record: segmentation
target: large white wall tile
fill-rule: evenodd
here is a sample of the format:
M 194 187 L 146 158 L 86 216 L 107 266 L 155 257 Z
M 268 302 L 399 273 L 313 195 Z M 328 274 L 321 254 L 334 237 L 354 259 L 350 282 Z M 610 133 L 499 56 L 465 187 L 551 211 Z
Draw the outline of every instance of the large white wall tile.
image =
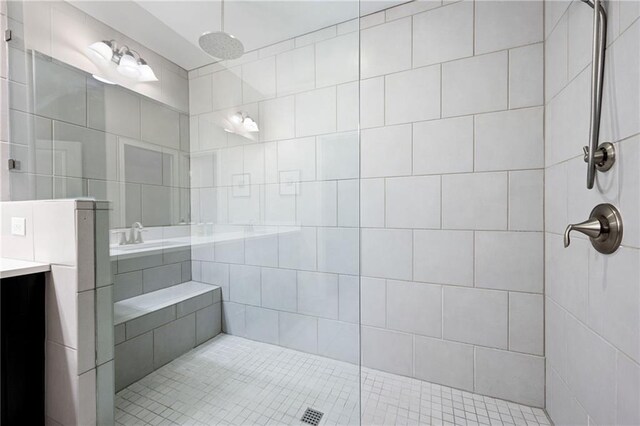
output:
M 475 116 L 475 171 L 526 169 L 537 168 L 544 166 L 543 107 L 537 107 L 487 114 L 483 114 Z
M 440 383 L 449 386 L 473 392 L 474 368 L 474 346 L 437 339 L 415 336 L 414 356 L 415 376 L 420 379 L 435 383 Z
M 313 272 L 298 271 L 298 275 L 297 279 L 298 285 L 298 312 L 303 314 L 316 316 L 333 319 L 338 319 L 338 276 L 334 274 L 329 274 Z
M 544 43 L 540 43 L 510 50 L 509 55 L 509 108 L 518 108 L 542 105 L 544 102 Z
M 242 99 L 244 103 L 254 102 L 274 97 L 276 93 L 276 62 L 275 57 L 269 57 L 264 59 L 247 63 L 242 65 Z
M 635 403 L 640 399 L 640 365 L 632 361 L 623 354 L 618 352 L 616 366 L 617 384 L 616 393 L 617 391 L 616 404 L 616 418 L 618 424 L 640 424 L 640 404 Z
M 440 216 L 440 176 L 423 176 L 421 177 L 409 177 L 391 178 L 386 180 L 386 226 L 390 228 L 439 228 L 441 223 Z
M 505 51 L 445 63 L 442 67 L 442 116 L 445 117 L 502 110 L 507 108 L 508 96 L 507 90 L 508 82 L 508 55 Z
M 317 87 L 322 87 L 357 80 L 359 69 L 359 36 L 357 32 L 354 32 L 315 44 L 316 74 L 316 83 Z
M 316 229 L 311 227 L 291 228 L 284 228 L 280 228 L 278 251 L 279 255 L 279 266 L 283 268 L 314 270 L 316 267 Z
M 267 308 L 285 311 L 295 312 L 297 308 L 297 282 L 296 271 L 279 268 L 262 268 L 261 274 L 262 296 L 262 306 Z
M 558 23 L 545 41 L 544 51 L 545 65 L 545 102 L 549 103 L 554 96 L 565 86 L 568 80 L 568 19 L 566 14 L 561 17 Z M 561 4 L 565 2 L 546 2 L 549 4 Z
M 413 66 L 420 66 L 449 61 L 473 55 L 474 24 L 473 26 L 474 4 L 470 1 L 463 1 L 415 15 L 413 19 Z
M 539 232 L 475 232 L 475 239 L 475 283 L 477 287 L 492 288 L 497 289 L 543 293 L 543 271 L 544 259 L 543 234 Z M 500 258 L 500 262 L 495 261 Z
M 489 290 L 444 286 L 443 291 L 443 337 L 448 340 L 506 349 L 508 338 L 508 298 L 506 292 Z
M 513 292 L 509 294 L 509 350 L 537 355 L 544 355 L 544 319 L 543 296 L 541 295 Z
M 539 1 L 519 1 L 515 2 L 503 1 L 476 2 L 475 19 L 475 50 L 477 54 L 543 41 L 543 3 Z
M 358 363 L 359 353 L 359 329 L 357 325 L 343 322 L 323 319 L 318 319 L 318 354 L 331 358 L 356 364 Z
M 318 270 L 326 272 L 353 274 L 358 274 L 359 267 L 359 233 L 357 228 L 331 228 L 326 227 L 317 229 L 317 244 Z
M 295 135 L 294 108 L 294 97 L 291 96 L 262 102 L 260 104 L 260 121 L 259 121 L 261 140 L 266 141 L 284 139 L 292 139 Z
M 535 407 L 544 407 L 544 358 L 540 357 L 484 348 L 476 348 L 475 361 L 475 391 L 484 394 L 504 399 L 510 398 Z
M 361 78 L 367 78 L 404 70 L 411 68 L 412 57 L 411 46 L 411 17 L 405 18 L 370 28 L 361 31 L 360 45 L 361 65 Z
M 524 171 L 515 171 L 509 173 L 509 230 L 534 231 L 542 231 L 544 219 L 543 215 L 544 197 L 544 170 L 528 170 Z
M 337 132 L 346 131 L 357 130 L 359 127 L 360 109 L 359 104 L 359 81 L 355 81 L 337 86 Z
M 615 409 L 616 397 L 615 388 L 616 376 L 615 372 L 616 364 L 616 352 L 612 346 L 602 338 L 594 333 L 581 323 L 570 316 L 567 323 L 567 356 L 569 361 L 567 365 L 567 382 L 571 390 L 581 404 L 593 419 L 600 424 L 615 424 Z
M 212 101 L 214 110 L 238 106 L 243 103 L 242 96 L 242 85 L 243 81 L 241 75 L 241 70 L 240 66 L 235 68 L 226 69 L 212 74 Z
M 362 229 L 361 234 L 361 273 L 366 276 L 409 280 L 412 276 L 412 230 Z
M 385 92 L 384 85 L 386 79 L 382 76 L 377 78 L 364 79 L 360 81 L 360 101 L 359 105 L 360 111 L 360 128 L 362 129 L 384 125 L 384 118 L 385 110 L 384 100 Z
M 365 366 L 393 373 L 407 376 L 412 374 L 413 350 L 412 336 L 408 334 L 390 331 L 369 327 L 362 327 L 361 338 L 362 364 Z
M 489 229 L 498 230 L 507 228 L 507 173 L 479 173 L 473 174 L 446 175 L 442 177 L 442 202 L 443 228 L 456 229 Z
M 315 88 L 315 69 L 314 48 L 312 44 L 308 46 L 292 50 L 277 55 L 276 63 L 277 71 L 277 92 L 278 96 L 299 92 Z
M 337 226 L 337 185 L 336 181 L 324 181 L 322 182 L 305 182 L 300 184 L 300 192 L 296 198 L 297 216 L 297 222 L 304 226 Z
M 361 283 L 361 308 L 361 321 L 363 325 L 367 325 L 385 328 L 386 324 L 386 281 L 383 279 L 364 277 L 360 277 Z
M 316 141 L 313 137 L 294 139 L 277 142 L 277 166 L 280 175 L 284 172 L 288 172 L 297 171 L 300 181 L 312 181 L 316 179 Z M 278 179 L 283 179 L 279 175 Z
M 384 227 L 385 223 L 385 179 L 360 179 L 360 223 L 362 227 Z
M 341 179 L 359 178 L 359 140 L 357 132 L 350 132 L 319 136 L 318 135 L 316 143 L 317 175 L 318 180 Z
M 318 348 L 317 344 L 318 336 L 318 319 L 314 317 L 283 312 L 279 312 L 279 344 L 285 347 L 311 353 L 316 353 Z
M 363 130 L 361 134 L 361 177 L 374 177 L 411 175 L 411 125 L 399 125 L 397 126 L 389 126 L 380 128 Z
M 401 72 L 385 76 L 385 124 L 390 125 L 432 119 L 440 117 L 440 108 L 441 78 L 439 65 L 435 65 Z
M 295 132 L 297 137 L 336 132 L 336 88 L 333 86 L 326 88 L 299 94 L 295 96 Z
M 387 280 L 387 328 L 412 333 L 435 337 L 441 337 L 442 327 L 442 286 L 404 281 Z
M 414 254 L 414 261 L 413 268 L 414 280 L 432 283 L 473 286 L 474 274 L 474 241 L 473 232 L 467 231 L 421 230 L 415 230 L 413 244 Z M 453 263 L 451 259 L 457 260 Z
M 234 302 L 260 306 L 261 296 L 260 292 L 261 288 L 261 271 L 259 267 L 242 265 L 230 265 L 230 300 Z
M 448 119 L 427 121 L 413 124 L 413 174 L 431 174 L 465 172 L 472 172 L 474 165 L 474 121 L 472 116 Z

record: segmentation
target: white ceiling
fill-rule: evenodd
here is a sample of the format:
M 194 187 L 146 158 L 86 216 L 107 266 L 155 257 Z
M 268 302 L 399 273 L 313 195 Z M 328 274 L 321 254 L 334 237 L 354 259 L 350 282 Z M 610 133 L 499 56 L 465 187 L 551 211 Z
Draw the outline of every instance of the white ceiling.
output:
M 66 0 L 85 12 L 189 71 L 216 61 L 199 49 L 198 37 L 204 32 L 220 30 L 220 0 L 126 0 L 122 1 L 98 0 Z M 359 8 L 361 16 L 401 3 L 407 0 L 370 0 L 359 2 L 355 0 L 225 0 L 225 30 L 239 38 L 243 43 L 247 52 L 358 17 Z

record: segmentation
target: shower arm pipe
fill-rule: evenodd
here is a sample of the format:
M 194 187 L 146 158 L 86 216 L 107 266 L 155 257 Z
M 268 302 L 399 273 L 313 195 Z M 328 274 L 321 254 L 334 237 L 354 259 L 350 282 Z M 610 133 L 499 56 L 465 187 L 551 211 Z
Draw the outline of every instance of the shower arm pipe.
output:
M 596 169 L 599 163 L 606 161 L 606 151 L 600 151 L 598 144 L 601 115 L 604 70 L 604 53 L 606 45 L 607 20 L 606 11 L 603 4 L 603 0 L 581 0 L 594 9 L 593 28 L 592 67 L 591 94 L 590 124 L 589 143 L 585 150 L 585 160 L 588 164 L 587 177 L 587 188 L 592 189 L 595 181 Z

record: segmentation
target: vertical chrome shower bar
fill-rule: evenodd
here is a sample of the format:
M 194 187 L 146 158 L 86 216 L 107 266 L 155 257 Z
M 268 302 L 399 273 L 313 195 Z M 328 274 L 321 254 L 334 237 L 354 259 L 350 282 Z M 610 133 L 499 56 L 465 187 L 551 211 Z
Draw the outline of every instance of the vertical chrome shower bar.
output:
M 591 91 L 590 130 L 588 147 L 585 147 L 585 160 L 588 164 L 587 177 L 587 188 L 592 189 L 594 185 L 597 165 L 601 160 L 602 153 L 597 160 L 596 155 L 600 152 L 598 144 L 601 114 L 604 68 L 604 52 L 606 44 L 606 12 L 602 4 L 603 0 L 582 0 L 594 9 L 593 26 L 592 72 Z

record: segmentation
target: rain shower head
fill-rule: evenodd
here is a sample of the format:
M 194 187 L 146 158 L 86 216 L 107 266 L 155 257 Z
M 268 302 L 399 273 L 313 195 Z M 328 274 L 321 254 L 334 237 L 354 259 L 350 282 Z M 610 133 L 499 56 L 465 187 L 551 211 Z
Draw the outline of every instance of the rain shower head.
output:
M 216 32 L 207 32 L 200 36 L 199 41 L 200 47 L 208 54 L 213 57 L 226 60 L 240 58 L 244 53 L 244 48 L 243 43 L 232 35 L 222 31 Z
M 224 0 L 221 0 L 221 31 L 213 32 L 207 32 L 201 35 L 199 39 L 199 46 L 208 54 L 216 58 L 226 60 L 240 58 L 244 53 L 244 47 L 241 41 L 232 35 L 224 31 Z

